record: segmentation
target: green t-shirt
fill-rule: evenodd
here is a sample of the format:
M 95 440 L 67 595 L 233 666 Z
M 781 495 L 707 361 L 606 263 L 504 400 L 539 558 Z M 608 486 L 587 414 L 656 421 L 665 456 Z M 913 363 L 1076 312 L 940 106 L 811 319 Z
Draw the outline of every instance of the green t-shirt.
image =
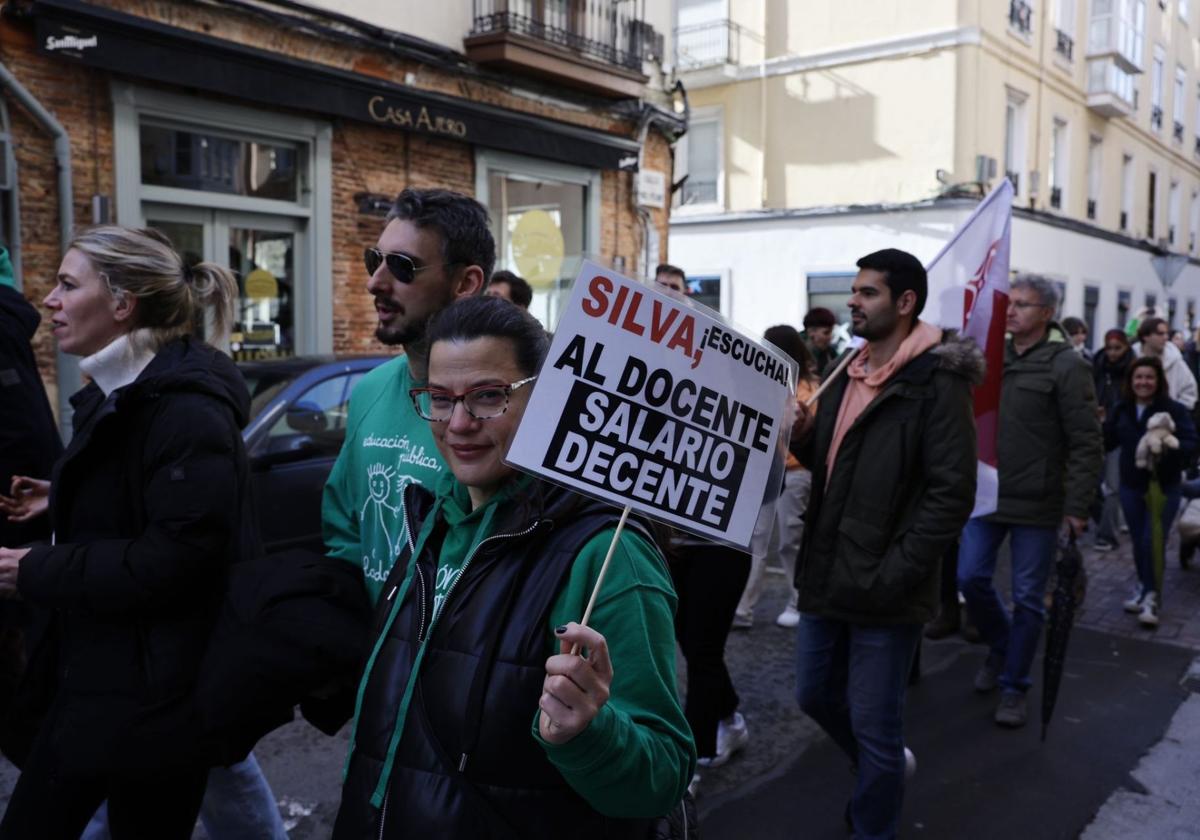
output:
M 350 402 L 346 440 L 326 484 L 322 506 L 322 528 L 328 554 L 361 566 L 372 603 L 376 602 L 398 554 L 409 538 L 404 514 L 403 491 L 407 484 L 415 482 L 434 492 L 439 478 L 447 470 L 434 443 L 429 423 L 417 415 L 407 391 L 416 385 L 410 373 L 406 355 L 374 368 L 356 386 Z

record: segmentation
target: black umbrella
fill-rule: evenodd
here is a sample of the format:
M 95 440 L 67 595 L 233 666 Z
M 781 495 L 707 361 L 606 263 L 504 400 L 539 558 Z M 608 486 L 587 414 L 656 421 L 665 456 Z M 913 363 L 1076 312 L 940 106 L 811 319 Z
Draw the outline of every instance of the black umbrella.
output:
M 1043 674 L 1042 719 L 1041 741 L 1044 741 L 1057 698 L 1065 664 L 1066 652 L 1077 604 L 1082 601 L 1087 578 L 1083 570 L 1081 554 L 1077 546 L 1074 533 L 1068 528 L 1068 539 L 1056 563 L 1056 583 L 1052 598 L 1046 638 Z

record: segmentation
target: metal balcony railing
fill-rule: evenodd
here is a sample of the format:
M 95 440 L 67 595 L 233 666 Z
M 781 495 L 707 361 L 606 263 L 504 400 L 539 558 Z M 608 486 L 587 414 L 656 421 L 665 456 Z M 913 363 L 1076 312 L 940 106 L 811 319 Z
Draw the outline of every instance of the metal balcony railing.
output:
M 1049 202 L 1051 207 L 1057 209 L 1061 209 L 1062 199 L 1062 188 L 1057 186 L 1052 186 L 1050 190 L 1050 195 Z
M 1057 53 L 1065 58 L 1068 62 L 1073 60 L 1073 51 L 1074 41 L 1067 33 L 1061 30 L 1056 30 L 1056 44 L 1055 48 Z
M 1088 220 L 1095 220 L 1097 203 L 1095 199 L 1087 199 L 1086 213 Z
M 1019 194 L 1020 176 L 1018 172 L 1009 170 L 1010 171 L 1006 171 L 1006 176 L 1012 184 L 1014 194 Z
M 1197 136 L 1194 141 L 1194 155 L 1200 156 L 1200 136 Z
M 1119 215 L 1119 229 L 1124 230 L 1128 230 L 1128 211 L 1122 210 Z
M 1010 4 L 1009 21 L 1011 28 L 1024 35 L 1030 34 L 1032 30 L 1032 9 L 1030 5 L 1022 0 L 1010 0 Z
M 654 49 L 648 42 L 646 33 L 654 31 L 635 14 L 635 4 L 600 0 L 473 0 L 474 14 L 470 36 L 507 32 L 522 35 L 562 47 L 583 56 L 636 71 L 640 70 L 645 51 Z
M 1184 126 L 1182 122 L 1177 121 L 1173 123 L 1173 136 L 1176 141 L 1182 143 L 1184 136 Z
M 1158 131 L 1162 129 L 1163 115 L 1162 108 L 1159 106 L 1152 106 L 1150 116 L 1150 125 L 1153 130 Z
M 707 22 L 675 28 L 676 67 L 681 71 L 688 71 L 725 64 L 738 65 L 741 61 L 741 44 L 743 37 L 749 33 L 738 24 L 728 19 Z

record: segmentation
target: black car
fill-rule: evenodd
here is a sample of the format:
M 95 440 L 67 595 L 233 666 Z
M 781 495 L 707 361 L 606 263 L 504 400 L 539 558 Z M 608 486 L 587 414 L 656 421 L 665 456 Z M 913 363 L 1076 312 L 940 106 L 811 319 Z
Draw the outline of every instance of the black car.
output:
M 251 395 L 251 420 L 243 435 L 252 470 L 254 495 L 264 550 L 269 553 L 297 547 L 323 551 L 320 510 L 323 488 L 344 440 L 351 391 L 362 376 L 391 357 L 385 356 L 356 357 L 308 356 L 266 361 L 238 363 Z

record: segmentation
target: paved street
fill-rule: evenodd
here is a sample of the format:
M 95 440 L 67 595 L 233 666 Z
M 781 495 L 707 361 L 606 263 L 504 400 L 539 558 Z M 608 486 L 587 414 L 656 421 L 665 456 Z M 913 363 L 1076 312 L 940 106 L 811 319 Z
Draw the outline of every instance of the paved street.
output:
M 1200 652 L 1200 569 L 1181 572 L 1171 549 L 1160 631 L 1144 631 L 1120 608 L 1134 581 L 1128 545 L 1107 554 L 1084 553 L 1090 588 L 1071 646 L 1066 676 L 1047 743 L 1040 743 L 1035 725 L 1018 732 L 1001 731 L 990 722 L 994 698 L 976 696 L 969 683 L 984 649 L 956 638 L 923 645 L 922 680 L 910 693 L 906 728 L 920 767 L 909 789 L 903 818 L 904 836 L 932 838 L 1075 838 L 1114 840 L 1135 837 L 1200 837 L 1200 804 L 1195 797 L 1195 779 L 1200 777 L 1200 697 L 1180 686 L 1190 663 Z M 782 575 L 772 573 L 753 628 L 730 636 L 729 659 L 752 735 L 751 745 L 725 767 L 705 772 L 699 796 L 706 840 L 749 838 L 845 837 L 840 815 L 852 781 L 845 759 L 797 708 L 793 698 L 793 633 L 773 624 L 787 591 Z M 337 803 L 348 731 L 328 739 L 300 721 L 272 733 L 255 751 L 273 785 L 292 839 L 328 838 Z M 0 796 L 8 795 L 16 770 L 7 765 L 0 769 Z M 1030 706 L 1035 715 L 1041 698 L 1036 689 Z M 1191 685 L 1200 690 L 1200 674 Z

